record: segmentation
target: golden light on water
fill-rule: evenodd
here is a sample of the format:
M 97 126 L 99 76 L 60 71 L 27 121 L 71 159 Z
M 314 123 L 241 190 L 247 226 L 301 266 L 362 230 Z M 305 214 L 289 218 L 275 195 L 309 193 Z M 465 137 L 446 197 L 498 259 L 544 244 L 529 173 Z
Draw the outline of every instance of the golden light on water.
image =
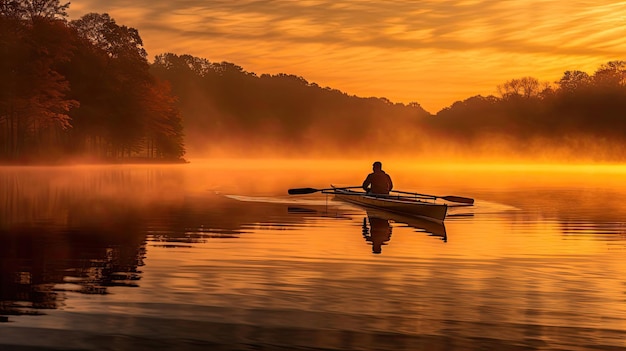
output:
M 557 114 L 550 106 L 517 115 L 519 100 L 504 98 L 511 108 L 480 115 L 490 99 L 470 101 L 463 117 L 442 111 L 444 127 L 414 106 L 393 106 L 397 102 L 417 102 L 433 114 L 459 99 L 496 93 L 497 84 L 527 75 L 553 84 L 568 69 L 591 73 L 603 63 L 623 59 L 626 1 L 494 1 L 486 0 L 418 1 L 325 0 L 157 1 L 85 0 L 70 7 L 70 20 L 90 12 L 107 13 L 120 25 L 138 29 L 150 57 L 163 53 L 188 54 L 214 62 L 228 61 L 257 74 L 291 73 L 319 85 L 362 97 L 385 97 L 390 100 L 344 97 L 345 105 L 332 102 L 339 92 L 309 87 L 303 88 L 329 97 L 321 110 L 290 90 L 278 96 L 279 106 L 264 105 L 273 97 L 253 88 L 257 78 L 245 77 L 235 94 L 218 86 L 215 100 L 201 90 L 214 81 L 172 87 L 178 97 L 201 103 L 181 104 L 188 164 L 0 167 L 0 322 L 17 322 L 0 335 L 0 345 L 78 349 L 110 338 L 114 347 L 171 346 L 318 349 L 447 349 L 479 349 L 540 348 L 548 350 L 623 348 L 626 307 L 623 302 L 626 241 L 626 165 L 599 162 L 624 159 L 620 131 L 612 127 L 619 109 L 604 108 L 605 120 L 578 124 L 577 109 Z M 322 190 L 334 186 L 359 186 L 376 160 L 394 180 L 394 188 L 449 204 L 444 224 L 344 203 Z M 162 129 L 179 137 L 173 99 L 167 109 L 173 124 Z M 304 87 L 303 82 L 291 76 L 257 81 L 288 82 Z M 218 74 L 238 71 L 238 67 L 213 65 Z M 309 194 L 289 195 L 288 189 L 311 187 Z M 234 108 L 251 95 L 240 117 Z M 136 158 L 129 153 L 118 161 L 154 161 Z M 7 144 L 21 157 L 21 142 Z M 164 90 L 141 105 L 167 97 Z M 587 102 L 595 111 L 597 89 Z M 143 125 L 156 122 L 139 112 Z M 13 130 L 13 114 L 7 122 L 9 136 Z M 107 150 L 109 142 L 93 139 Z M 348 102 L 367 102 L 357 108 Z
M 555 349 L 572 349 L 572 337 L 589 345 L 623 345 L 623 280 L 626 228 L 623 224 L 626 167 L 622 165 L 582 165 L 425 163 L 406 159 L 382 159 L 384 169 L 391 174 L 398 189 L 437 195 L 467 196 L 477 200 L 472 207 L 450 208 L 443 237 L 440 227 L 347 205 L 320 193 L 292 197 L 285 192 L 290 187 L 325 187 L 332 183 L 356 186 L 371 169 L 371 160 L 214 159 L 179 165 L 132 165 L 57 167 L 0 167 L 0 222 L 3 275 L 11 277 L 5 296 L 20 296 L 29 285 L 38 288 L 31 305 L 46 301 L 46 316 L 11 316 L 19 336 L 0 334 L 0 342 L 11 344 L 38 334 L 37 342 L 52 346 L 62 333 L 91 342 L 95 335 L 117 335 L 121 330 L 130 337 L 161 338 L 159 330 L 168 330 L 176 344 L 192 336 L 195 344 L 204 338 L 231 338 L 236 342 L 310 345 L 315 335 L 356 331 L 368 343 L 391 329 L 398 337 L 446 335 L 452 322 L 457 330 L 441 343 L 474 343 L 477 335 L 498 345 L 527 345 L 529 330 L 537 331 L 529 343 L 543 342 Z M 313 329 L 298 343 L 283 335 L 285 328 L 298 328 L 298 335 Z M 345 338 L 331 339 L 341 343 L 314 347 L 345 349 Z M 21 228 L 18 235 L 6 234 L 7 228 Z M 27 301 L 14 309 L 30 311 Z M 11 250 L 18 242 L 25 250 Z M 253 339 L 258 329 L 262 339 Z

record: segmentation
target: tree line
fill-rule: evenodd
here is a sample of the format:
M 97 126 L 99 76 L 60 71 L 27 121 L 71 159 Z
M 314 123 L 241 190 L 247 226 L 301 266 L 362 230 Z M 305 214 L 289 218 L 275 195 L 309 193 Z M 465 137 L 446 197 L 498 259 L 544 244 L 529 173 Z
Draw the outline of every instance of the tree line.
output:
M 184 113 L 188 146 L 197 150 L 224 148 L 229 151 L 250 154 L 279 150 L 281 155 L 345 155 L 350 156 L 392 153 L 410 156 L 447 156 L 451 153 L 467 157 L 486 157 L 497 153 L 532 158 L 550 156 L 606 161 L 626 159 L 626 61 L 611 61 L 602 65 L 591 75 L 581 71 L 566 71 L 557 82 L 543 82 L 533 77 L 524 77 L 507 81 L 497 87 L 498 95 L 476 96 L 455 103 L 432 115 L 416 103 L 404 104 L 394 103 L 384 98 L 366 98 L 351 96 L 334 89 L 307 82 L 304 78 L 288 74 L 258 75 L 232 63 L 213 63 L 204 58 L 168 53 L 157 56 L 150 69 L 156 76 L 171 83 L 175 94 L 180 97 L 180 109 Z
M 66 20 L 69 4 L 60 4 L 58 0 L 0 0 L 0 68 L 2 75 L 0 82 L 0 160 L 18 162 L 45 162 L 71 158 L 111 161 L 126 159 L 180 160 L 184 153 L 182 120 L 176 101 L 168 83 L 158 79 L 151 74 L 142 41 L 136 29 L 119 25 L 106 14 L 88 14 L 77 20 L 71 21 Z
M 85 157 L 114 161 L 142 158 L 154 160 L 180 160 L 187 150 L 195 156 L 207 155 L 364 156 L 394 153 L 410 156 L 446 156 L 446 152 L 473 157 L 499 152 L 533 156 L 556 152 L 568 157 L 619 160 L 626 158 L 626 61 L 611 61 L 601 65 L 593 74 L 567 70 L 557 82 L 542 82 L 532 77 L 512 79 L 499 86 L 497 95 L 471 97 L 454 103 L 435 114 L 426 111 L 417 103 L 394 103 L 383 97 L 358 97 L 310 82 L 299 76 L 287 74 L 256 74 L 230 62 L 212 62 L 205 58 L 165 53 L 156 56 L 153 63 L 148 62 L 141 37 L 136 29 L 118 24 L 106 14 L 88 14 L 77 20 L 67 21 L 68 4 L 60 4 L 58 0 L 0 0 L 0 68 L 3 78 L 0 82 L 0 160 L 17 162 Z
M 308 82 L 302 77 L 286 74 L 257 74 L 245 71 L 242 67 L 228 62 L 215 63 L 203 58 L 167 53 L 157 56 L 150 69 L 154 75 L 171 83 L 174 94 L 179 97 L 180 108 L 185 118 L 186 142 L 190 150 L 199 153 L 207 150 L 241 155 L 278 154 L 285 156 L 335 155 L 342 150 L 361 154 L 390 151 L 403 141 L 408 142 L 420 133 L 416 127 L 420 121 L 432 116 L 417 103 L 405 104 L 394 103 L 384 98 L 365 98 L 348 95 L 338 90 Z
M 494 140 L 507 141 L 499 145 L 517 150 L 521 153 L 537 154 L 556 151 L 567 157 L 603 160 L 622 160 L 626 158 L 626 61 L 616 60 L 600 65 L 592 75 L 582 71 L 565 71 L 557 82 L 542 82 L 532 76 L 509 80 L 498 87 L 499 96 L 475 96 L 455 103 L 437 113 L 436 118 L 430 119 L 424 129 L 428 134 L 441 136 L 470 148 L 486 144 Z

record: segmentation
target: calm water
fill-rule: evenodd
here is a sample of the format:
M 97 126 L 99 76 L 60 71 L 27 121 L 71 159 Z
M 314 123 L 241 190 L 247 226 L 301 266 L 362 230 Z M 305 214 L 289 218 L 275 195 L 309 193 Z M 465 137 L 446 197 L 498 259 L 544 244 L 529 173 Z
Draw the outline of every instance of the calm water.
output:
M 0 350 L 76 349 L 85 350 L 626 350 L 626 167 L 612 166 L 593 167 L 449 166 L 384 162 L 385 169 L 393 176 L 397 189 L 437 195 L 458 195 L 476 198 L 476 206 L 452 208 L 444 227 L 342 204 L 325 195 L 287 196 L 287 188 L 358 184 L 370 170 L 369 162 L 218 162 L 174 166 L 0 167 Z

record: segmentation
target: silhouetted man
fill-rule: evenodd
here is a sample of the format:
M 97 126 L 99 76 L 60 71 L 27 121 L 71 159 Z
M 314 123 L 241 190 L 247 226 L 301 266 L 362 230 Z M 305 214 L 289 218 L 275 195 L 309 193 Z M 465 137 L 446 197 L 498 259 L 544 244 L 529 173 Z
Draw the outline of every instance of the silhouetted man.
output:
M 378 161 L 373 163 L 373 173 L 369 174 L 363 183 L 362 187 L 369 193 L 376 194 L 382 194 L 384 195 L 389 194 L 393 187 L 391 177 L 382 170 L 382 163 Z

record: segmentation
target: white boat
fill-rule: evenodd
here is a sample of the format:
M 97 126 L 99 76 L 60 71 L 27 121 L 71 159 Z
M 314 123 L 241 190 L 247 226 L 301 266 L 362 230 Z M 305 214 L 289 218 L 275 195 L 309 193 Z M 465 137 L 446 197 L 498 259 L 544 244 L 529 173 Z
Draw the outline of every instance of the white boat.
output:
M 356 191 L 351 189 L 361 189 L 361 186 L 339 187 L 331 186 L 331 188 L 322 189 L 310 188 L 298 188 L 288 189 L 288 193 L 291 195 L 311 194 L 316 192 L 320 192 L 326 194 L 333 194 L 339 200 L 360 205 L 369 208 L 377 209 L 399 214 L 418 217 L 438 223 L 442 223 L 446 217 L 448 207 L 447 202 L 457 203 L 454 207 L 463 206 L 472 206 L 475 199 L 458 196 L 437 196 L 404 191 L 392 190 L 389 195 L 374 194 L 360 190 Z M 442 200 L 446 202 L 438 202 L 437 200 Z
M 356 191 L 344 188 L 332 188 L 334 189 L 322 191 L 323 193 L 334 194 L 337 199 L 343 201 L 367 207 L 405 215 L 414 216 L 440 223 L 443 222 L 446 216 L 448 207 L 446 203 L 437 203 L 415 196 L 409 196 L 405 194 L 396 194 L 382 195 L 372 194 L 360 191 Z

